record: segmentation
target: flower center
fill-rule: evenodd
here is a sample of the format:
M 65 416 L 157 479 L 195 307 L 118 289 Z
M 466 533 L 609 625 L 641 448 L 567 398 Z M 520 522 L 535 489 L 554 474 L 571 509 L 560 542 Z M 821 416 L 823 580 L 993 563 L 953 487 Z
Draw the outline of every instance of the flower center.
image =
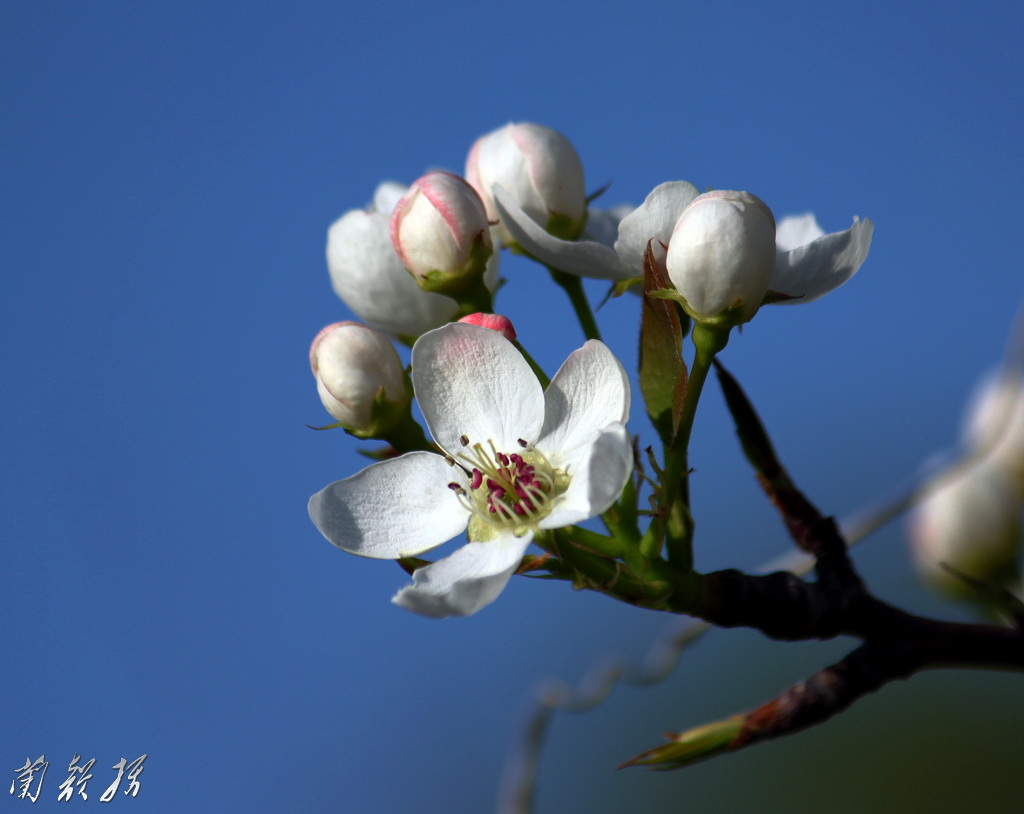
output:
M 533 527 L 550 512 L 554 502 L 565 490 L 569 478 L 564 473 L 554 468 L 538 450 L 527 449 L 528 445 L 522 438 L 518 442 L 522 452 L 506 453 L 497 450 L 493 442 L 470 444 L 469 439 L 462 436 L 463 451 L 455 456 L 455 461 L 465 468 L 470 478 L 469 489 L 457 483 L 449 484 L 463 506 L 492 528 L 520 534 Z

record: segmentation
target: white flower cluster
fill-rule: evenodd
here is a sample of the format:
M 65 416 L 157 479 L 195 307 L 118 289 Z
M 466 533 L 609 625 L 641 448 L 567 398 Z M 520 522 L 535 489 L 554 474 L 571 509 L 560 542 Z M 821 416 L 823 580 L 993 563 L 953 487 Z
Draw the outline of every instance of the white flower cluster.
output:
M 609 350 L 595 339 L 571 354 L 545 390 L 517 342 L 509 319 L 488 313 L 468 316 L 467 302 L 490 302 L 497 285 L 499 246 L 512 244 L 556 271 L 615 281 L 637 276 L 649 244 L 677 290 L 680 303 L 695 321 L 728 328 L 750 320 L 764 302 L 811 302 L 849 279 L 865 260 L 871 241 L 871 221 L 856 221 L 847 231 L 824 235 L 811 214 L 777 224 L 768 206 L 749 192 L 716 191 L 702 195 L 688 182 L 661 183 L 638 209 L 588 209 L 582 164 L 572 144 L 560 133 L 533 123 L 509 124 L 478 139 L 468 152 L 464 179 L 447 172 L 430 172 L 409 186 L 385 181 L 367 208 L 347 212 L 328 230 L 327 263 L 335 292 L 364 324 L 340 323 L 325 328 L 313 343 L 309 359 L 324 406 L 351 434 L 394 441 L 404 422 L 411 422 L 409 380 L 385 334 L 413 344 L 411 385 L 437 453 L 422 445 L 328 486 L 310 499 L 309 514 L 326 538 L 341 549 L 367 557 L 400 559 L 419 555 L 466 531 L 469 543 L 446 558 L 415 569 L 412 582 L 392 600 L 403 607 L 433 617 L 471 614 L 495 599 L 521 561 L 534 536 L 602 514 L 616 501 L 632 471 L 632 445 L 625 427 L 630 397 L 627 375 Z

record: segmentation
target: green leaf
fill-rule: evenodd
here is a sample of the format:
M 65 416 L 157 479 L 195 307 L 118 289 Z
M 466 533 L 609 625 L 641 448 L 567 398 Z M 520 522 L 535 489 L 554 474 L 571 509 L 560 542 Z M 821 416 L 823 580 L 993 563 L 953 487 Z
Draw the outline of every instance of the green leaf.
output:
M 679 309 L 672 301 L 656 297 L 653 292 L 666 290 L 666 280 L 649 243 L 644 256 L 644 296 L 641 327 L 639 376 L 640 388 L 651 420 L 664 444 L 670 445 L 677 429 L 682 400 L 681 394 L 685 394 L 687 371 L 682 355 L 683 324 Z

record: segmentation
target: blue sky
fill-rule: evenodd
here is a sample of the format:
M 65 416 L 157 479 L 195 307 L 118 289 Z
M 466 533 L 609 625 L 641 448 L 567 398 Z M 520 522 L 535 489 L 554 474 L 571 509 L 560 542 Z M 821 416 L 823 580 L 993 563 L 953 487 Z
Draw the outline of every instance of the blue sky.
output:
M 548 675 L 575 679 L 607 653 L 641 654 L 667 620 L 556 584 L 518 579 L 494 605 L 469 620 L 420 620 L 387 602 L 406 577 L 394 565 L 351 558 L 327 545 L 305 515 L 309 494 L 363 466 L 352 438 L 305 428 L 325 421 L 307 365 L 308 342 L 324 324 L 351 316 L 330 289 L 323 255 L 326 227 L 345 210 L 365 205 L 380 179 L 411 181 L 433 166 L 460 171 L 472 140 L 508 121 L 533 120 L 565 132 L 582 156 L 589 189 L 613 182 L 605 201 L 639 203 L 656 183 L 677 179 L 758 193 L 778 215 L 814 210 L 826 232 L 846 228 L 855 214 L 876 222 L 872 252 L 857 278 L 818 304 L 763 310 L 723 357 L 756 402 L 792 472 L 825 510 L 843 516 L 884 494 L 956 437 L 970 387 L 997 359 L 1024 291 L 1019 245 L 1024 170 L 1020 153 L 1023 7 L 1008 3 L 630 3 L 451 2 L 434 9 L 423 4 L 8 2 L 0 4 L 0 236 L 3 421 L 0 433 L 0 533 L 6 554 L 0 585 L 6 651 L 0 676 L 0 773 L 44 752 L 52 764 L 37 810 L 51 810 L 72 753 L 98 759 L 86 807 L 95 807 L 118 759 L 149 753 L 139 797 L 117 806 L 139 811 L 488 811 L 524 699 Z M 667 684 L 652 691 L 618 690 L 597 713 L 556 718 L 541 775 L 537 811 L 716 810 L 812 811 L 827 792 L 837 811 L 864 811 L 901 789 L 903 810 L 959 811 L 979 785 L 1003 801 L 1024 792 L 1018 773 L 1003 771 L 1024 722 L 1013 676 L 931 674 L 889 689 L 821 730 L 676 774 L 611 771 L 619 761 L 658 743 L 659 734 L 754 705 L 843 653 L 849 642 L 788 646 L 729 631 L 702 641 Z M 718 395 L 711 393 L 698 416 L 692 455 L 700 568 L 750 567 L 786 548 L 785 538 L 741 461 Z M 510 259 L 500 302 L 525 344 L 550 370 L 583 341 L 569 311 L 537 267 Z M 863 545 L 856 559 L 881 595 L 912 607 L 955 615 L 915 586 L 897 523 Z M 635 357 L 636 301 L 624 297 L 598 314 L 609 345 L 627 364 Z M 0 793 L 4 812 L 28 804 Z M 633 431 L 652 435 L 636 410 Z

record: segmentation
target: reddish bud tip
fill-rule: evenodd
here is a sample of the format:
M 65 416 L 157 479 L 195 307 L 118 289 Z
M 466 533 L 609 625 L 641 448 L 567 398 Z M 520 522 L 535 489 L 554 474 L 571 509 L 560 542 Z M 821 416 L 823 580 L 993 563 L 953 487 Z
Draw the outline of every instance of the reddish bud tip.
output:
M 493 330 L 501 334 L 510 341 L 516 341 L 516 332 L 510 320 L 506 317 L 494 314 L 474 313 L 461 318 L 459 322 L 475 325 Z

